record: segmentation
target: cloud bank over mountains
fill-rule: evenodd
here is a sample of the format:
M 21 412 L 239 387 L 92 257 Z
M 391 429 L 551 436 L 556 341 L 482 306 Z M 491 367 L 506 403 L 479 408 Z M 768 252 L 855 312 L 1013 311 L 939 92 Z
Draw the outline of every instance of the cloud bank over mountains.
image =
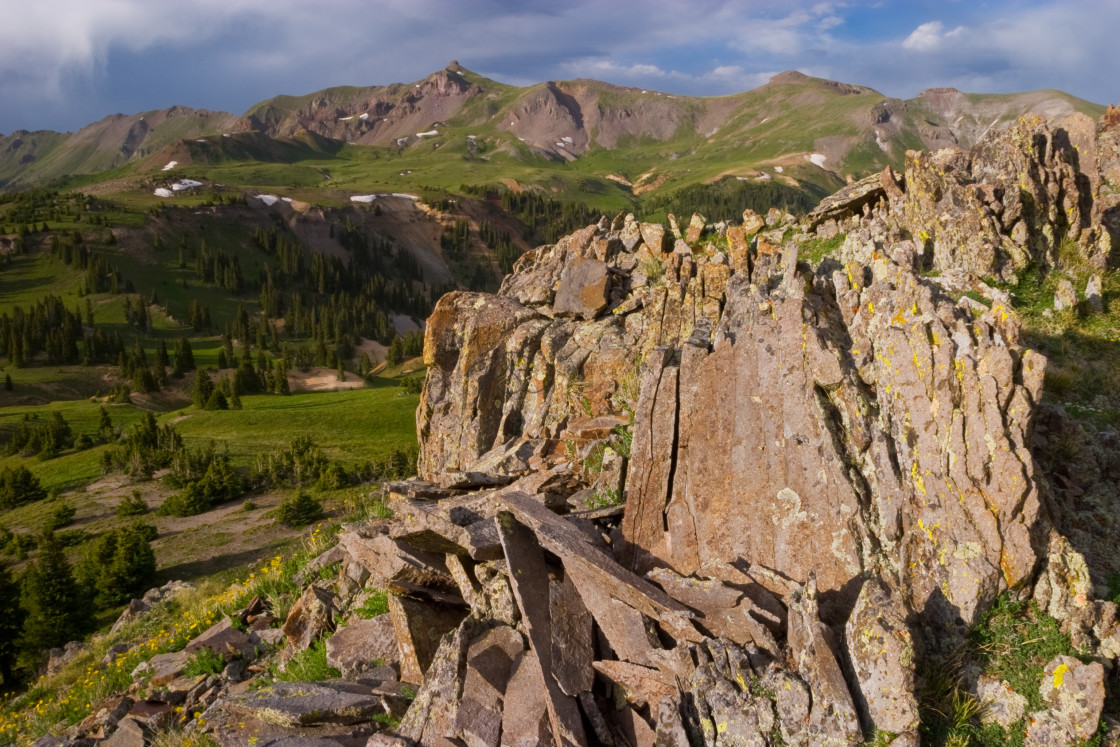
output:
M 4 9 L 0 35 L 0 133 L 19 128 L 73 129 L 113 112 L 132 112 L 178 104 L 240 112 L 259 100 L 280 93 L 301 94 L 333 85 L 366 85 L 413 81 L 456 59 L 471 70 L 519 86 L 551 79 L 583 77 L 689 95 L 719 95 L 750 89 L 785 69 L 870 86 L 892 96 L 908 97 L 929 86 L 952 86 L 969 91 L 993 93 L 1056 87 L 1100 103 L 1120 101 L 1120 47 L 1112 38 L 1120 23 L 1120 3 L 1108 0 L 1003 2 L 787 2 L 674 1 L 552 2 L 397 0 L 311 4 L 294 0 L 193 0 L 188 3 L 152 3 L 141 0 L 42 0 Z

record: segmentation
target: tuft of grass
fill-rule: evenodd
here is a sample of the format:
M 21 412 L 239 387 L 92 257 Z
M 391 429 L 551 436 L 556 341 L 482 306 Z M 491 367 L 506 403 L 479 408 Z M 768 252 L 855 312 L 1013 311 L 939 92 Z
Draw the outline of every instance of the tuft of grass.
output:
M 925 661 L 919 668 L 921 686 L 918 693 L 921 716 L 922 744 L 986 747 L 1023 744 L 1026 726 L 1022 721 L 1007 731 L 994 724 L 980 725 L 981 710 L 978 700 L 969 692 L 965 682 L 966 670 L 1007 681 L 1013 690 L 1028 700 L 1027 714 L 1045 708 L 1038 688 L 1046 665 L 1059 654 L 1089 660 L 1073 647 L 1067 635 L 1061 632 L 1058 622 L 1044 613 L 1030 600 L 1014 600 L 1009 593 L 1004 593 L 969 632 L 964 641 L 948 653 Z
M 649 286 L 656 286 L 662 284 L 664 281 L 665 268 L 663 263 L 658 257 L 652 257 L 643 261 L 640 265 L 639 269 L 648 279 Z
M 809 262 L 814 267 L 827 257 L 835 257 L 839 249 L 843 244 L 847 234 L 841 233 L 831 239 L 813 239 L 802 244 L 799 250 L 799 257 Z
M 225 665 L 224 659 L 218 654 L 214 652 L 208 647 L 201 647 L 190 659 L 187 665 L 184 669 L 184 674 L 188 676 L 193 676 L 215 674 L 221 673 Z
M 388 598 L 387 592 L 381 591 L 374 591 L 363 603 L 362 605 L 354 610 L 355 614 L 364 619 L 370 619 L 389 613 Z
M 283 670 L 273 672 L 274 678 L 279 681 L 314 682 L 340 677 L 341 671 L 328 665 L 326 659 L 326 638 L 313 642 L 309 648 L 294 655 Z
M 589 510 L 621 505 L 624 501 L 624 496 L 616 489 L 602 489 L 596 490 L 593 495 L 585 501 L 588 509 Z
M 1058 622 L 1044 613 L 1031 601 L 1016 601 L 1004 594 L 981 619 L 970 635 L 970 640 L 981 660 L 987 664 L 986 670 L 989 675 L 1006 680 L 1014 690 L 1027 698 L 1032 711 L 1041 709 L 1044 705 L 1038 690 L 1045 666 L 1058 655 L 1078 656 L 1067 635 L 1061 632 Z

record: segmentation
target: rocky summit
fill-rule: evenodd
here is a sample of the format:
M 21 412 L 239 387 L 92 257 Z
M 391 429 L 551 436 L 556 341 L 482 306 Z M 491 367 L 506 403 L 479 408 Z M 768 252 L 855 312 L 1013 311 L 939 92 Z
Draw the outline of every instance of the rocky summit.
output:
M 390 591 L 388 616 L 348 624 L 326 644 L 327 658 L 346 679 L 222 690 L 206 679 L 197 726 L 222 744 L 517 745 L 793 745 L 920 744 L 921 692 L 938 686 L 938 672 L 996 605 L 1033 603 L 1085 656 L 1054 655 L 1027 693 L 1012 690 L 1005 672 L 966 667 L 957 685 L 972 694 L 984 724 L 1022 725 L 1025 745 L 1066 745 L 1095 736 L 1120 647 L 1117 607 L 1097 590 L 1114 565 L 1116 444 L 1067 448 L 1080 427 L 1040 401 L 1047 359 L 1024 345 L 1010 299 L 987 279 L 1076 262 L 1102 272 L 1111 262 L 1118 231 L 1117 124 L 1074 117 L 1059 127 L 1026 119 L 967 150 L 907 154 L 906 165 L 851 184 L 800 221 L 776 211 L 711 226 L 701 215 L 660 225 L 608 218 L 522 256 L 497 293 L 452 292 L 440 299 L 425 329 L 424 358 L 428 370 L 418 413 L 419 477 L 386 487 L 392 517 L 346 526 L 335 546 L 303 572 L 311 581 L 283 624 L 286 657 L 313 646 L 373 589 Z M 254 645 L 253 609 L 244 611 L 250 634 L 217 625 L 199 643 L 224 650 Z M 840 259 L 808 260 L 813 243 L 844 232 Z M 1101 517 L 1091 528 L 1083 519 L 1086 504 Z

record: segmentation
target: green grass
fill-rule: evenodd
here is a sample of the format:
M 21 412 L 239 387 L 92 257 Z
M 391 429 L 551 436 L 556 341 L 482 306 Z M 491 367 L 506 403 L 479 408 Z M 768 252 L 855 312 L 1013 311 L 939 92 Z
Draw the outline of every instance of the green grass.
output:
M 83 273 L 64 264 L 61 259 L 51 257 L 47 249 L 33 249 L 24 255 L 14 255 L 10 264 L 0 272 L 0 313 L 11 314 L 14 307 L 18 306 L 26 310 L 47 295 L 60 296 L 69 308 L 73 308 L 78 301 L 77 288 Z
M 1056 271 L 1043 276 L 1036 270 L 1029 270 L 1021 274 L 1017 285 L 1010 287 L 1014 307 L 1023 319 L 1023 343 L 1049 358 L 1044 393 L 1051 401 L 1063 404 L 1069 412 L 1085 422 L 1100 426 L 1120 425 L 1120 272 L 1113 270 L 1102 275 L 1103 312 L 1094 312 L 1081 303 L 1078 308 L 1053 311 L 1054 294 L 1063 275 Z M 1072 279 L 1079 298 L 1088 279 L 1088 271 L 1072 271 Z
M 167 415 L 163 421 L 176 420 L 175 427 L 189 446 L 213 440 L 220 449 L 227 447 L 235 465 L 249 465 L 256 454 L 288 445 L 296 435 L 307 434 L 332 458 L 348 464 L 384 456 L 399 447 L 410 447 L 416 444 L 415 412 L 419 402 L 418 395 L 409 394 L 399 387 L 384 386 L 376 388 L 335 392 L 309 393 L 286 396 L 268 395 L 247 396 L 242 398 L 244 410 L 238 411 L 200 411 L 192 408 Z
M 933 745 L 972 745 L 976 747 L 992 747 L 1023 744 L 1029 714 L 1046 708 L 1038 689 L 1045 666 L 1058 655 L 1080 658 L 1087 663 L 1092 659 L 1073 647 L 1067 635 L 1061 632 L 1058 622 L 1044 613 L 1032 601 L 1017 601 L 1005 592 L 969 632 L 964 641 L 950 651 L 919 663 L 920 680 L 925 684 L 919 691 L 922 743 Z M 1024 718 L 1007 731 L 996 725 L 980 726 L 980 702 L 966 690 L 964 671 L 969 668 L 978 673 L 1007 681 L 1013 691 L 1027 698 L 1028 704 Z M 1100 744 L 1098 736 L 1085 744 L 1090 745 Z
M 294 655 L 283 670 L 276 668 L 272 670 L 273 677 L 280 681 L 303 682 L 313 682 L 336 678 L 341 676 L 341 671 L 327 664 L 326 657 L 326 639 L 320 639 L 313 642 L 310 647 Z
M 221 655 L 215 653 L 209 648 L 204 646 L 197 651 L 190 659 L 183 672 L 185 676 L 193 676 L 213 674 L 219 674 L 224 669 L 225 663 Z
M 818 265 L 825 257 L 836 257 L 839 249 L 843 244 L 847 235 L 842 233 L 831 239 L 813 239 L 801 245 L 799 249 L 799 257 L 809 262 L 814 266 Z
M 40 461 L 34 457 L 27 458 L 17 455 L 0 457 L 0 468 L 24 464 L 37 476 L 46 490 L 67 491 L 93 482 L 101 477 L 100 460 L 102 451 L 108 447 L 100 445 L 80 451 L 69 450 L 50 460 Z M 101 403 L 82 401 L 57 402 L 39 406 L 17 406 L 0 408 L 0 437 L 16 428 L 25 415 L 37 416 L 44 423 L 52 412 L 60 412 L 69 424 L 75 436 L 83 433 L 96 435 L 100 414 Z M 115 427 L 126 428 L 139 421 L 144 411 L 131 405 L 105 404 Z M 42 507 L 38 504 L 30 504 L 11 511 L 4 515 L 5 524 L 32 526 L 38 524 L 36 517 Z
M 363 619 L 370 619 L 389 613 L 388 598 L 387 593 L 382 591 L 374 591 L 363 603 L 360 607 L 357 607 L 353 612 Z

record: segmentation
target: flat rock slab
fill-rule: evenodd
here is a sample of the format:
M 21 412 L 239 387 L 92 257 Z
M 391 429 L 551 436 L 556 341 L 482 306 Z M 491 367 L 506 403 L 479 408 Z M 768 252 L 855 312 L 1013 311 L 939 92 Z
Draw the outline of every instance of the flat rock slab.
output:
M 288 728 L 325 724 L 356 724 L 370 721 L 374 716 L 383 712 L 380 698 L 371 693 L 370 688 L 342 681 L 329 681 L 320 683 L 278 682 L 260 690 L 223 699 L 226 707 L 249 714 L 262 721 Z
M 442 553 L 425 552 L 411 547 L 407 544 L 375 529 L 366 535 L 356 530 L 345 530 L 339 533 L 339 545 L 354 560 L 366 568 L 370 574 L 370 583 L 379 588 L 385 588 L 390 582 L 397 581 L 423 586 L 454 589 L 454 584 L 445 566 Z
M 352 678 L 378 666 L 389 665 L 399 662 L 400 658 L 395 631 L 390 615 L 382 615 L 366 620 L 357 620 L 339 630 L 326 641 L 326 657 L 328 665 L 339 669 L 343 677 Z
M 511 747 L 531 747 L 551 743 L 551 732 L 548 715 L 547 695 L 541 686 L 542 676 L 538 659 L 529 652 L 525 652 L 514 662 L 508 687 L 502 719 L 502 744 Z
M 606 263 L 597 259 L 577 259 L 566 266 L 562 272 L 553 308 L 555 314 L 577 316 L 585 320 L 591 320 L 606 309 L 609 299 L 609 278 Z
M 1048 707 L 1045 711 L 1034 712 L 1030 715 L 1025 744 L 1031 747 L 1054 747 L 1082 742 L 1096 733 L 1105 698 L 1104 669 L 1099 662 L 1085 664 L 1073 657 L 1058 656 L 1045 667 L 1039 693 Z
M 157 655 L 137 666 L 131 674 L 134 680 L 147 676 L 147 681 L 150 686 L 157 687 L 164 685 L 180 676 L 190 660 L 190 655 L 185 650 Z
M 303 727 L 285 727 L 256 717 L 239 709 L 228 708 L 225 700 L 219 700 L 202 715 L 205 732 L 221 747 L 287 747 L 297 745 L 301 747 L 363 747 L 381 725 L 367 724 L 351 725 L 331 724 Z
M 456 628 L 465 616 L 465 609 L 447 607 L 415 599 L 389 595 L 390 618 L 394 629 L 400 657 L 401 677 L 403 681 L 420 684 L 438 649 L 443 635 Z
M 339 601 L 336 595 L 328 590 L 315 586 L 309 586 L 292 607 L 282 629 L 289 642 L 289 650 L 293 653 L 306 649 L 315 640 L 335 628 L 335 618 L 338 613 Z
M 696 642 L 703 638 L 688 620 L 693 616 L 691 611 L 651 583 L 619 565 L 615 560 L 591 545 L 588 539 L 572 523 L 557 515 L 528 495 L 516 493 L 505 496 L 506 505 L 518 520 L 532 529 L 542 547 L 558 556 L 582 593 L 584 586 L 601 587 L 605 594 L 658 621 L 673 638 Z M 589 608 L 593 616 L 602 624 L 596 610 Z
M 151 727 L 130 718 L 125 718 L 118 725 L 117 729 L 106 739 L 99 743 L 108 747 L 148 747 L 153 743 L 156 732 Z
M 247 634 L 233 627 L 231 620 L 227 617 L 214 625 L 190 642 L 184 649 L 188 654 L 194 654 L 204 647 L 228 660 L 235 657 L 251 660 L 254 656 L 254 645 Z
M 522 615 L 523 624 L 530 643 L 531 654 L 537 658 L 542 675 L 539 687 L 543 688 L 553 733 L 574 744 L 581 745 L 587 744 L 576 700 L 564 693 L 554 677 L 552 623 L 550 608 L 550 582 L 543 551 L 532 530 L 519 522 L 511 513 L 501 512 L 495 520 L 509 567 L 509 575 L 515 598 Z

